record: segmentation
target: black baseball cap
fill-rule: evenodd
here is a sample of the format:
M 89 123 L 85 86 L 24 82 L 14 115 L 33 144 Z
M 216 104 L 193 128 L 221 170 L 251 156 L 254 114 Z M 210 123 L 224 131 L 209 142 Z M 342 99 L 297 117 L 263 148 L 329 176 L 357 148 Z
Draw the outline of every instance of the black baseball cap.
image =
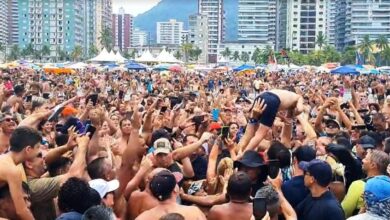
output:
M 309 162 L 303 161 L 299 163 L 299 168 L 300 168 L 306 172 L 309 172 L 310 176 L 314 177 L 314 178 L 318 184 L 319 185 L 323 187 L 327 187 L 330 183 L 332 181 L 332 177 L 333 175 L 331 166 L 326 162 L 322 160 L 316 159 Z
M 365 135 L 358 139 L 357 144 L 361 145 L 364 149 L 374 149 L 376 145 L 376 140 L 371 137 L 367 135 Z

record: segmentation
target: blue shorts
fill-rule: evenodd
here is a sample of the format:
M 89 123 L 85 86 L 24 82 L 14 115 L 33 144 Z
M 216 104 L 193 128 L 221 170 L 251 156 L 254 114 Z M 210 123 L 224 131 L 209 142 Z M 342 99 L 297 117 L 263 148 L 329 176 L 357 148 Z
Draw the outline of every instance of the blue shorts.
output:
M 267 107 L 258 119 L 260 123 L 268 127 L 272 127 L 274 121 L 278 112 L 279 107 L 281 102 L 278 96 L 270 92 L 265 92 L 256 97 L 255 102 L 260 99 L 264 100 L 264 103 L 267 104 Z

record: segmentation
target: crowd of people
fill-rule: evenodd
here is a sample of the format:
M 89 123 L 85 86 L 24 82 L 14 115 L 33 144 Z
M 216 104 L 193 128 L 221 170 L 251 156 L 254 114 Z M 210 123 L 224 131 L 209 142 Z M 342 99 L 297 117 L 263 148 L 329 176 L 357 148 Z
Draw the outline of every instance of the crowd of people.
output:
M 222 220 L 226 219 L 255 220 L 295 219 L 370 220 L 390 219 L 390 77 L 386 75 L 366 75 L 354 76 L 300 71 L 292 73 L 276 72 L 245 75 L 227 72 L 184 73 L 134 72 L 84 70 L 72 75 L 51 75 L 36 71 L 27 72 L 21 69 L 0 70 L 0 219 L 74 220 L 111 219 L 164 220 L 199 219 Z

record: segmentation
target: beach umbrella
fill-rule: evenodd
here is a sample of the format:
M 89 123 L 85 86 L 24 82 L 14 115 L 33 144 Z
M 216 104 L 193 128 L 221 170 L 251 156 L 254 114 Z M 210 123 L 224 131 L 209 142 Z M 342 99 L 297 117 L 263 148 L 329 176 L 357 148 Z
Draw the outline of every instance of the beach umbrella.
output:
M 355 69 L 357 68 L 353 68 L 349 66 L 341 66 L 332 70 L 331 71 L 332 74 L 338 74 L 345 75 L 349 74 L 358 75 L 359 73 L 360 72 Z

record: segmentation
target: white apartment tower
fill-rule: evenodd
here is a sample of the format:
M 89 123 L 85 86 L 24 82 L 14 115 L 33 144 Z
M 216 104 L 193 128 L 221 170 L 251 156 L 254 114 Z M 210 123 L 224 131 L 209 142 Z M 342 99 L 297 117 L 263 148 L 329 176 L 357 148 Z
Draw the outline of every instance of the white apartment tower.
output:
M 239 0 L 238 17 L 238 41 L 243 42 L 265 44 L 274 46 L 276 41 L 276 25 L 277 15 L 276 17 L 277 0 Z
M 287 20 L 287 42 L 286 47 L 292 50 L 297 50 L 305 54 L 319 48 L 316 44 L 316 38 L 321 31 L 326 37 L 326 14 L 327 12 L 326 7 L 327 5 L 325 0 L 296 0 L 292 1 L 288 1 Z
M 208 20 L 207 15 L 203 14 L 197 14 L 189 16 L 189 30 L 188 37 L 189 42 L 193 44 L 196 47 L 201 48 L 202 52 L 199 58 L 198 62 L 203 63 L 207 63 L 208 59 L 208 47 L 209 49 L 208 38 L 209 31 Z
M 218 49 L 219 44 L 223 42 L 224 36 L 224 19 L 223 0 L 198 0 L 198 14 L 202 14 L 207 16 L 208 24 L 208 62 L 213 63 L 217 63 Z
M 0 0 L 0 44 L 4 46 L 5 45 L 7 44 L 8 38 L 8 16 L 7 18 L 8 12 L 8 8 L 7 1 L 2 0 L 1 2 Z
M 174 19 L 171 19 L 167 22 L 157 22 L 157 44 L 172 45 L 181 45 L 182 34 L 183 30 L 183 22 L 179 22 Z
M 346 0 L 345 28 L 345 34 L 344 41 L 345 45 L 356 45 L 361 42 L 365 35 L 369 35 L 371 40 L 375 40 L 382 35 L 390 39 L 390 0 Z
M 148 33 L 139 29 L 140 28 L 134 28 L 134 29 L 131 36 L 131 45 L 132 47 L 136 47 L 140 46 L 142 47 L 148 45 Z

